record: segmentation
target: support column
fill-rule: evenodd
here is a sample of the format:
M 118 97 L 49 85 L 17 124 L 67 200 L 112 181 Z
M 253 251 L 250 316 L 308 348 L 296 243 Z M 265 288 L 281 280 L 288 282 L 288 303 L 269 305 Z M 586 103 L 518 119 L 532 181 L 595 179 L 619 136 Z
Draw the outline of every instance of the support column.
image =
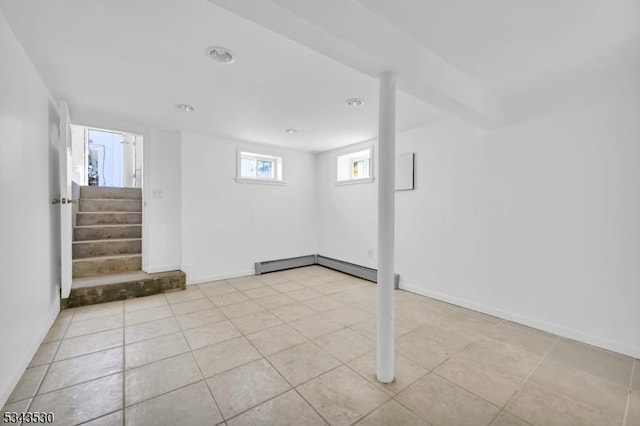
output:
M 378 269 L 377 292 L 377 380 L 383 383 L 391 383 L 394 379 L 394 329 L 393 325 L 394 309 L 394 234 L 395 212 L 395 105 L 396 90 L 395 85 L 395 75 L 391 72 L 385 72 L 379 75 L 379 126 L 378 149 Z

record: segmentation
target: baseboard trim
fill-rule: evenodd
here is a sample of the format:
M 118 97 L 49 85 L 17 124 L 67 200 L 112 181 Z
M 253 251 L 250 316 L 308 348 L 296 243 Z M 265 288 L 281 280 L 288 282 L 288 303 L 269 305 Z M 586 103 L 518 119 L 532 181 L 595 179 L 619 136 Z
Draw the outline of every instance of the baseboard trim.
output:
M 315 265 L 315 264 L 373 282 L 377 284 L 377 270 L 375 269 L 316 254 L 312 255 L 258 262 L 255 263 L 255 275 L 307 266 Z M 399 274 L 394 274 L 394 288 L 399 289 Z
M 640 348 L 621 342 L 608 339 L 601 336 L 595 335 L 535 318 L 511 312 L 489 305 L 479 303 L 443 293 L 426 289 L 407 283 L 403 282 L 400 288 L 407 291 L 470 309 L 510 321 L 578 341 L 601 348 L 626 355 L 636 358 L 640 358 Z
M 317 263 L 316 255 L 309 255 L 305 256 L 295 257 L 269 261 L 255 262 L 255 274 L 258 275 L 265 273 L 301 267 L 313 265 Z
M 320 255 L 316 255 L 316 264 L 351 275 L 376 283 L 377 283 L 377 270 L 375 269 L 355 264 L 332 258 L 327 257 Z M 394 274 L 394 288 L 399 290 L 399 274 Z

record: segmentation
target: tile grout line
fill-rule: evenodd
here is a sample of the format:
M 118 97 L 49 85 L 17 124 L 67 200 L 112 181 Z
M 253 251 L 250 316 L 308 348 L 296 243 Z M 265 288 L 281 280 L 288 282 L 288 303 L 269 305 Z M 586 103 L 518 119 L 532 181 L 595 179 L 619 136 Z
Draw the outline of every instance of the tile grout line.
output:
M 25 411 L 30 411 L 31 407 L 37 396 L 39 396 L 39 391 L 45 379 L 49 373 L 51 367 L 53 363 L 53 360 L 57 354 L 63 341 L 68 329 L 69 328 L 74 317 L 77 311 L 73 311 L 69 320 L 65 328 L 59 343 L 50 362 L 48 364 L 45 372 L 38 384 L 27 406 Z
M 553 344 L 552 344 L 529 374 L 527 375 L 522 383 L 519 387 L 511 396 L 501 408 L 499 412 L 495 417 L 490 424 L 496 421 L 500 414 L 504 412 L 506 408 L 516 396 L 524 387 L 527 383 L 529 379 L 544 361 L 560 340 L 560 336 L 556 334 L 556 338 Z
M 309 405 L 315 413 L 328 424 L 330 423 L 317 411 L 313 405 L 309 403 L 293 385 L 287 379 L 271 362 L 255 345 L 242 331 L 238 330 L 241 334 L 241 335 L 262 357 L 276 372 L 291 388 L 286 391 L 273 397 L 266 401 L 264 401 L 259 404 L 246 410 L 241 413 L 239 413 L 235 416 L 234 416 L 229 419 L 225 419 L 225 421 L 232 419 L 241 415 L 248 411 L 269 401 L 276 398 L 281 395 L 282 395 L 290 390 L 292 390 L 298 394 L 303 401 Z M 308 341 L 311 341 L 307 337 L 297 332 L 294 328 L 290 326 L 294 330 Z M 225 313 L 221 311 L 222 314 L 231 322 Z M 273 314 L 269 309 L 268 311 L 277 317 L 277 315 Z M 288 325 L 287 321 L 284 323 Z M 291 349 L 287 348 L 283 350 Z M 244 364 L 242 365 L 246 365 L 249 363 Z M 298 346 L 295 345 L 291 347 Z M 232 369 L 227 371 L 234 370 Z M 261 331 L 263 330 L 258 330 Z M 253 362 L 255 361 L 250 361 Z M 233 367 L 236 368 L 238 367 Z
M 523 383 L 523 386 L 527 383 L 529 379 L 535 372 L 548 356 L 551 352 L 556 346 L 562 337 L 558 336 L 557 336 L 554 342 L 541 358 L 534 368 L 526 377 Z
M 187 345 L 189 349 L 189 353 L 194 361 L 194 362 L 200 373 L 203 382 L 207 389 L 222 420 L 223 421 L 215 424 L 225 423 L 226 425 L 226 421 L 223 414 L 210 386 L 205 377 L 201 367 L 193 353 L 191 346 L 181 326 L 179 325 L 180 332 Z M 198 287 L 199 291 L 202 292 L 202 290 Z M 175 389 L 169 392 L 171 392 L 178 389 Z
M 261 403 L 249 408 L 241 413 L 238 413 L 237 415 L 225 420 L 230 420 L 243 414 L 250 410 L 276 398 L 292 390 L 315 412 L 318 416 L 328 424 L 331 424 L 324 417 L 300 392 L 297 387 L 292 384 L 276 367 L 260 349 L 245 335 L 242 331 L 238 330 L 240 333 L 249 343 L 262 357 L 273 369 L 290 387 L 288 390 L 265 401 L 261 402 Z M 299 332 L 286 321 L 274 313 L 269 309 L 266 310 L 281 320 L 298 334 L 303 337 L 306 341 L 274 353 L 268 356 L 273 355 L 303 344 L 310 342 L 314 344 L 311 339 L 304 335 Z M 300 386 L 313 380 L 319 377 L 344 365 L 344 363 L 336 358 L 341 364 L 310 379 L 297 385 Z M 269 327 L 264 330 L 267 330 L 274 327 Z M 224 312 L 221 313 L 225 316 L 227 315 Z M 226 371 L 230 371 L 238 367 L 234 367 L 233 369 Z M 302 303 L 304 302 L 296 301 L 298 303 Z M 263 330 L 259 330 L 255 332 L 263 331 Z M 320 312 L 316 312 L 315 316 L 317 314 Z M 290 304 L 297 303 L 294 302 Z M 250 362 L 255 362 L 254 360 Z M 333 357 L 333 355 L 329 354 L 330 355 Z
M 535 385 L 539 387 L 556 396 L 570 401 L 581 406 L 589 407 L 588 403 L 579 400 L 571 396 L 559 393 L 558 391 L 550 390 L 545 387 L 541 385 Z M 618 387 L 622 387 L 618 384 L 616 384 L 605 379 L 602 379 L 604 382 L 612 384 Z M 565 338 L 561 336 L 557 336 L 557 340 L 554 344 L 554 346 L 561 340 Z M 553 348 L 552 347 L 546 355 L 545 353 L 545 359 L 548 354 Z M 573 367 L 569 366 L 565 368 L 576 369 Z M 527 381 L 533 373 L 533 372 L 527 377 Z M 536 368 L 542 363 L 541 361 Z
M 623 417 L 622 426 L 625 426 L 627 422 L 630 405 L 631 401 L 632 389 L 634 376 L 636 373 L 636 367 L 638 363 L 638 359 L 634 359 L 632 366 L 631 377 L 630 375 L 629 384 L 627 398 Z
M 519 387 L 505 403 L 502 407 L 497 406 L 497 405 L 467 388 L 456 383 L 441 375 L 437 372 L 435 370 L 446 363 L 448 360 L 453 359 L 451 356 L 437 366 L 433 368 L 430 372 L 442 379 L 469 392 L 479 398 L 500 409 L 488 425 L 493 423 L 505 409 L 505 408 L 515 396 L 524 386 L 530 377 L 555 346 L 559 340 L 559 336 L 556 336 L 555 341 L 536 364 L 536 365 L 532 370 L 525 378 Z M 477 342 L 475 340 L 455 353 L 459 353 L 475 343 Z M 520 350 L 517 348 L 512 348 L 519 352 L 526 353 L 526 351 Z M 485 335 L 477 335 L 481 337 L 487 338 Z M 499 342 L 497 343 L 506 344 L 503 342 Z M 489 338 L 488 339 L 493 341 L 494 340 Z
M 324 418 L 300 393 L 295 385 L 294 387 L 271 362 L 263 352 L 259 350 L 255 344 L 247 336 L 277 327 L 285 325 L 295 330 L 297 334 L 301 335 L 305 340 L 297 344 L 268 356 L 271 356 L 296 346 L 310 342 L 317 346 L 323 351 L 335 358 L 332 354 L 325 349 L 321 344 L 315 342 L 313 339 L 317 339 L 345 329 L 350 330 L 371 341 L 367 336 L 351 328 L 355 324 L 368 320 L 370 318 L 347 325 L 341 322 L 341 328 L 310 338 L 300 333 L 291 324 L 292 322 L 299 321 L 314 315 L 322 314 L 347 307 L 351 307 L 356 308 L 356 302 L 350 302 L 341 307 L 301 317 L 291 321 L 283 321 L 283 323 L 275 325 L 247 333 L 241 331 L 234 322 L 241 318 L 248 317 L 256 313 L 252 312 L 233 319 L 229 317 L 216 305 L 212 301 L 210 297 L 206 295 L 203 289 L 198 286 L 197 291 L 202 294 L 202 298 L 191 299 L 175 303 L 168 302 L 166 295 L 163 295 L 172 315 L 162 318 L 158 318 L 135 324 L 131 327 L 146 324 L 170 318 L 177 321 L 177 316 L 174 307 L 180 304 L 186 304 L 202 300 L 207 300 L 214 305 L 211 309 L 216 309 L 231 325 L 240 335 L 235 338 L 242 337 L 248 341 L 261 357 L 260 359 L 264 359 L 285 381 L 292 388 L 285 391 L 243 411 L 223 421 L 234 419 L 239 416 L 286 393 L 290 390 L 294 390 L 324 421 Z M 81 322 L 87 320 L 103 318 L 103 316 L 85 319 L 76 319 L 78 311 L 74 310 L 64 328 L 64 331 L 51 361 L 46 363 L 47 367 L 42 379 L 39 383 L 35 393 L 29 402 L 28 407 L 32 405 L 39 391 L 53 364 L 65 360 L 53 361 L 59 352 L 63 342 L 73 338 L 87 336 L 117 329 L 121 327 L 123 332 L 122 343 L 123 351 L 122 355 L 123 359 L 123 365 L 122 369 L 123 377 L 123 424 L 125 424 L 126 398 L 125 393 L 126 379 L 125 374 L 126 370 L 126 325 L 124 319 L 127 313 L 123 302 L 123 321 L 122 326 L 112 329 L 102 330 L 69 338 L 66 337 L 72 324 Z M 555 340 L 551 346 L 528 374 L 517 390 L 511 396 L 491 421 L 490 424 L 495 423 L 497 419 L 502 413 L 506 411 L 506 408 L 529 381 L 532 376 L 540 366 L 548 357 L 551 352 L 562 339 L 560 336 L 555 336 Z M 381 406 L 392 400 L 404 407 L 410 412 L 418 415 L 403 405 L 396 397 L 407 389 L 426 376 L 432 373 L 438 377 L 442 377 L 435 370 L 453 358 L 450 356 L 423 375 L 406 386 L 399 392 L 391 394 L 385 393 L 388 398 L 381 404 L 372 410 L 359 417 L 356 422 L 361 421 Z M 185 332 L 194 328 L 205 327 L 221 322 L 218 321 L 213 323 L 209 323 L 185 329 L 178 323 L 178 331 L 162 334 L 161 335 L 142 339 L 131 344 L 140 343 L 180 332 L 187 343 L 188 351 L 194 359 L 194 350 L 186 339 Z M 322 373 L 298 385 L 298 387 L 314 380 L 344 366 L 377 388 L 376 383 L 363 376 L 357 371 L 347 364 L 365 354 L 364 353 L 350 360 L 342 362 L 339 358 L 340 365 Z M 622 421 L 623 425 L 629 420 L 627 418 L 630 407 L 631 389 L 633 383 L 634 374 L 637 374 L 640 367 L 638 360 L 634 360 L 632 364 L 631 375 L 629 381 L 629 385 L 624 414 Z M 283 319 L 277 315 L 269 308 L 259 303 L 260 299 L 271 296 L 267 296 L 259 298 L 253 298 L 248 296 L 245 292 L 253 289 L 241 290 L 225 280 L 220 280 L 226 282 L 233 287 L 235 291 L 249 298 L 245 301 L 251 301 L 258 304 L 264 309 L 258 312 L 267 312 L 272 315 L 281 320 Z M 309 306 L 305 303 L 312 299 L 323 297 L 334 297 L 338 292 L 332 293 L 321 293 L 317 296 L 309 299 L 292 301 L 290 304 L 301 304 Z M 224 417 L 209 385 L 204 377 L 202 370 L 195 359 L 194 360 L 200 372 L 202 380 L 204 381 L 223 419 Z M 194 384 L 200 382 L 198 381 L 169 391 L 138 402 L 132 406 L 137 405 Z M 186 354 L 187 352 L 183 353 L 145 363 L 133 368 L 140 368 L 147 365 Z M 291 292 L 281 292 L 272 288 L 278 284 L 269 285 L 259 280 L 266 287 L 272 289 L 278 293 L 272 296 L 283 295 L 287 295 Z M 93 378 L 93 379 L 71 385 L 45 393 L 46 394 L 96 380 L 100 378 Z M 229 372 L 248 364 L 258 361 L 257 359 L 216 374 L 211 377 Z M 66 360 L 115 348 L 106 348 L 99 351 L 90 352 L 86 354 L 79 355 L 64 359 Z M 475 343 L 472 342 L 456 351 L 451 355 L 461 352 Z M 448 312 L 436 321 L 440 321 L 451 315 L 458 311 Z M 185 313 L 180 315 L 188 315 L 206 311 L 210 308 Z M 231 338 L 204 346 L 203 348 L 226 342 Z M 505 342 L 496 341 L 485 335 L 481 335 L 489 341 L 505 344 Z M 491 329 L 496 328 L 507 321 L 502 320 L 492 326 Z M 84 423 L 115 413 L 114 411 L 84 422 Z M 158 306 L 152 307 L 131 312 L 140 312 L 149 309 L 158 308 Z M 460 386 L 444 378 L 442 379 L 456 386 Z M 483 400 L 485 399 L 470 391 L 470 393 Z M 298 282 L 289 277 L 287 282 Z M 101 378 L 117 374 L 119 373 L 113 373 Z M 363 310 L 366 314 L 371 315 L 371 313 Z M 303 286 L 308 289 L 312 287 Z M 345 291 L 352 289 L 348 288 Z
M 325 421 L 330 425 L 330 422 L 322 416 L 310 402 L 302 395 L 298 389 L 298 387 L 302 386 L 343 366 L 362 378 L 367 382 L 373 385 L 375 385 L 347 364 L 360 356 L 357 357 L 345 362 L 337 358 L 316 343 L 311 339 L 299 333 L 306 341 L 274 353 L 268 356 L 271 356 L 285 351 L 294 347 L 299 346 L 305 343 L 311 343 L 319 347 L 323 351 L 341 363 L 336 366 L 294 386 L 271 362 L 267 357 L 263 355 L 265 359 L 274 369 L 309 406 Z M 354 424 L 363 419 L 371 413 L 379 408 L 393 398 L 385 392 L 382 392 L 389 398 L 382 403 L 358 418 L 354 423 Z M 328 335 L 341 330 L 348 329 L 348 326 L 314 337 L 317 338 Z M 258 348 L 254 345 L 255 349 L 262 353 Z M 362 356 L 367 353 L 359 355 Z M 253 342 L 249 342 L 253 345 Z
M 38 351 L 43 343 L 52 343 L 57 341 L 59 342 L 54 353 L 50 362 L 36 366 L 32 367 L 27 366 L 25 372 L 31 368 L 39 367 L 46 364 L 46 370 L 43 375 L 36 387 L 33 393 L 30 397 L 21 399 L 10 403 L 8 402 L 4 405 L 12 404 L 24 401 L 30 399 L 24 411 L 27 412 L 31 407 L 34 401 L 38 395 L 38 392 L 48 373 L 50 368 L 63 340 L 67 330 L 69 327 L 73 318 L 75 315 L 76 311 L 74 310 L 69 321 L 65 324 L 66 326 L 63 331 L 61 339 L 57 340 L 53 340 L 48 342 L 41 342 Z M 57 317 L 47 333 L 48 334 L 52 330 L 50 329 L 56 325 Z M 15 387 L 11 392 L 15 391 Z M 59 315 L 61 311 L 57 314 Z M 33 360 L 32 359 L 29 366 Z M 46 334 L 45 337 L 46 340 Z
M 98 350 L 94 350 L 65 358 L 57 360 L 53 359 L 50 363 L 40 364 L 38 366 L 66 361 L 84 356 L 90 355 L 109 350 L 145 342 L 161 337 L 165 337 L 172 334 L 177 334 L 180 330 L 162 334 L 156 336 L 143 338 L 134 342 L 128 343 L 124 343 L 124 337 L 126 334 L 126 327 L 123 327 L 123 343 L 125 344 L 115 346 L 107 347 Z M 115 328 L 109 329 L 72 337 L 67 339 L 57 340 L 61 346 L 64 341 L 68 341 L 70 340 L 108 332 L 120 329 L 120 326 Z M 164 320 L 173 317 L 166 317 L 164 318 L 160 318 L 149 322 Z M 215 324 L 215 322 L 206 324 L 207 325 Z M 136 324 L 130 327 L 136 327 L 139 324 Z M 189 330 L 198 327 L 193 327 L 186 330 Z M 52 343 L 57 341 L 55 341 L 45 343 Z
M 449 355 L 447 358 L 432 368 L 430 369 L 426 368 L 419 364 L 415 364 L 422 368 L 427 372 L 411 382 L 400 391 L 396 392 L 389 390 L 394 395 L 387 395 L 391 398 L 372 410 L 364 416 L 357 420 L 356 423 L 372 413 L 386 403 L 392 400 L 399 404 L 410 412 L 414 414 L 421 419 L 427 421 L 422 417 L 396 399 L 399 394 L 430 374 L 441 376 L 436 373 L 435 370 L 453 358 Z M 370 383 L 377 387 L 377 383 L 375 383 L 354 369 L 345 362 L 345 366 L 353 371 L 361 377 L 362 377 Z M 435 319 L 434 322 L 439 322 L 443 319 L 457 312 L 456 310 L 455 310 Z M 475 339 L 455 352 L 456 353 L 460 352 L 475 343 Z M 410 333 L 423 326 L 431 323 L 428 322 L 412 330 L 408 331 L 405 335 Z M 435 340 L 427 338 L 427 340 L 431 340 L 437 343 Z M 348 362 L 354 361 L 352 359 Z M 401 335 L 397 337 L 403 336 Z M 353 359 L 359 358 L 357 357 Z
M 68 323 L 62 338 L 52 358 L 52 361 L 47 366 L 47 370 L 39 384 L 33 397 L 27 408 L 27 412 L 30 409 L 31 405 L 37 396 L 50 394 L 62 390 L 70 388 L 74 386 L 87 383 L 122 373 L 123 375 L 123 388 L 124 386 L 124 358 L 123 361 L 123 370 L 121 371 L 98 377 L 76 383 L 51 390 L 51 391 L 38 394 L 44 380 L 48 374 L 52 365 L 56 363 L 79 357 L 80 356 L 73 357 L 58 361 L 54 361 L 56 356 L 59 351 L 62 344 L 65 339 L 66 333 L 72 322 L 78 310 L 74 310 L 73 314 Z M 96 419 L 113 413 L 120 410 L 118 410 L 93 418 L 89 419 L 81 423 L 86 423 Z M 116 348 L 109 348 L 94 352 L 85 355 L 96 353 Z M 124 345 L 123 347 L 123 359 L 124 357 Z M 124 338 L 124 330 L 123 332 L 123 340 Z M 124 418 L 124 411 L 123 413 L 123 420 Z M 78 335 L 73 337 L 79 337 Z
M 36 395 L 32 397 L 33 400 L 37 396 L 48 395 L 58 391 L 65 390 L 75 386 L 84 384 L 109 377 L 117 375 L 122 373 L 122 371 L 119 371 L 97 377 L 86 380 L 58 388 L 45 392 Z M 15 402 L 20 402 L 30 398 L 23 398 L 25 399 Z
M 87 424 L 96 420 L 98 420 L 106 417 L 116 413 L 123 410 L 120 409 L 118 409 L 101 415 L 97 417 L 84 421 L 78 424 L 78 426 L 86 425 Z M 124 420 L 123 423 L 124 425 Z
M 66 334 L 71 325 L 74 321 L 75 316 L 77 312 L 77 308 L 74 308 L 71 317 L 65 325 L 64 331 L 61 339 L 52 341 L 53 342 L 59 342 L 55 352 L 53 356 L 52 361 L 46 363 L 47 367 L 47 370 L 43 376 L 43 378 L 40 382 L 36 391 L 36 395 L 31 397 L 29 404 L 29 408 L 31 405 L 35 396 L 37 396 L 37 392 L 40 388 L 44 379 L 48 373 L 50 368 L 53 363 L 58 362 L 64 361 L 70 359 L 76 358 L 81 356 L 88 355 L 100 352 L 107 350 L 114 349 L 118 348 L 118 346 L 111 348 L 106 348 L 98 351 L 90 352 L 86 354 L 78 355 L 77 356 L 64 359 L 65 360 L 53 361 L 55 357 L 60 349 L 61 344 L 62 345 L 63 341 L 73 339 L 78 337 L 82 337 L 101 333 L 114 330 L 121 328 L 123 329 L 123 366 L 122 370 L 123 378 L 123 386 L 125 386 L 124 374 L 126 369 L 124 363 L 125 365 L 125 350 L 126 344 L 124 344 L 125 334 L 126 325 L 124 319 L 124 314 L 126 313 L 125 304 L 122 304 L 123 313 L 122 311 L 123 319 L 123 325 L 121 326 L 109 329 L 97 331 L 90 333 L 80 335 L 71 337 L 68 339 L 66 339 Z M 56 389 L 50 391 L 43 394 L 47 394 L 72 387 L 78 385 L 101 379 L 107 377 L 121 373 L 119 372 L 114 373 L 94 378 L 66 386 Z M 172 304 L 166 299 L 166 295 L 162 294 L 165 298 L 165 300 L 173 314 L 174 315 L 162 318 L 158 318 L 140 323 L 134 324 L 134 326 L 160 320 L 167 318 L 175 318 L 177 316 L 173 310 L 171 306 Z M 134 367 L 134 368 L 138 368 L 143 366 L 149 364 L 171 358 L 181 355 L 185 355 L 183 353 L 168 357 Z M 246 335 L 236 327 L 234 323 L 223 313 L 225 312 L 220 311 L 225 317 L 229 319 L 229 321 L 232 325 L 240 334 L 242 336 L 246 338 Z M 101 316 L 92 318 L 88 318 L 84 320 L 79 320 L 76 322 L 79 322 L 104 318 L 111 315 L 105 315 Z M 146 341 L 159 337 L 165 336 L 174 333 L 167 333 L 167 334 L 150 338 L 146 338 L 134 343 L 134 344 L 139 342 Z M 131 312 L 138 312 L 155 308 L 165 305 L 160 305 L 158 306 L 150 307 L 145 309 L 141 309 L 136 311 Z M 98 418 L 103 417 L 113 413 L 107 413 L 103 415 L 92 419 L 87 420 L 85 423 Z M 124 421 L 124 413 L 127 403 L 123 402 L 123 423 Z M 183 302 L 178 303 L 186 303 L 191 302 L 197 300 L 203 300 L 199 298 L 198 299 L 194 299 Z M 270 309 L 263 306 L 265 310 L 273 314 Z M 179 332 L 182 332 L 184 338 L 185 337 L 182 329 L 179 325 Z M 282 324 L 278 325 L 288 324 L 291 328 L 291 325 L 286 321 Z M 312 340 L 303 335 L 300 336 L 304 337 L 308 341 Z M 329 295 L 322 294 L 317 297 L 323 297 Z M 266 360 L 266 355 L 265 357 L 258 349 L 258 351 Z M 305 303 L 302 301 L 296 301 L 295 303 Z M 155 397 L 144 400 L 146 401 L 150 399 L 156 398 L 158 396 L 153 396 Z M 123 391 L 123 400 L 125 399 L 124 389 Z M 143 401 L 141 401 L 133 405 L 135 405 L 145 401 Z M 202 294 L 202 290 L 198 288 L 198 289 Z M 190 349 L 190 354 L 194 351 Z M 190 313 L 199 312 L 201 311 L 195 311 Z M 24 400 L 16 401 L 14 402 L 19 402 Z M 342 329 L 347 327 L 345 325 Z M 314 313 L 318 315 L 318 312 Z M 216 343 L 222 343 L 221 341 Z M 270 326 L 266 329 L 271 328 Z M 253 300 L 252 298 L 248 300 Z M 124 300 L 121 302 L 126 302 Z M 118 315 L 117 313 L 113 315 Z M 261 329 L 257 331 L 262 331 Z M 249 341 L 251 344 L 253 342 Z M 50 343 L 49 341 L 45 343 Z M 189 313 L 185 314 L 185 315 L 189 314 Z M 168 393 L 172 391 L 166 392 Z M 217 308 L 217 306 L 214 307 Z M 279 325 L 274 326 L 275 327 Z
M 43 393 L 40 395 L 44 395 L 73 387 L 82 384 L 88 383 L 97 380 L 123 373 L 123 387 L 125 386 L 125 371 L 127 370 L 125 364 L 125 345 L 123 345 L 123 366 L 122 370 L 117 372 L 97 377 L 87 380 L 54 389 L 48 392 Z M 128 370 L 135 369 L 157 362 L 183 355 L 188 352 L 186 352 L 174 355 L 157 360 L 150 362 L 134 367 Z M 125 392 L 123 388 L 123 402 L 122 406 L 123 414 L 123 423 L 124 421 L 124 412 L 126 407 L 125 398 Z M 107 350 L 119 348 L 121 346 L 118 346 L 114 348 L 108 348 L 103 350 L 90 353 L 84 355 L 89 355 Z M 54 363 L 63 361 L 79 357 L 79 356 L 62 360 L 53 362 L 53 361 L 49 363 L 49 367 Z M 107 413 L 107 414 L 88 420 L 84 423 L 88 422 L 97 418 L 103 417 L 112 413 Z M 156 397 L 153 397 L 137 403 L 132 405 L 136 405 L 149 400 Z M 54 359 L 58 351 L 64 338 L 63 338 L 54 355 Z M 48 368 L 45 374 L 45 377 L 48 373 Z M 160 395 L 163 395 L 172 391 L 164 393 Z M 101 332 L 91 333 L 92 334 L 96 334 Z M 154 338 L 145 339 L 145 340 L 150 340 Z M 67 326 L 71 325 L 71 320 L 70 322 Z M 123 332 L 123 340 L 124 338 L 124 330 Z M 74 336 L 75 338 L 80 336 Z M 44 382 L 44 376 L 42 380 Z M 41 382 L 38 388 L 40 388 Z M 105 331 L 110 331 L 109 329 Z M 163 337 L 162 335 L 158 337 Z
M 261 405 L 278 397 L 291 390 L 295 391 L 299 394 L 291 384 L 280 372 L 267 358 L 253 343 L 242 331 L 238 329 L 236 325 L 232 322 L 231 318 L 226 315 L 221 309 L 220 312 L 233 327 L 240 333 L 239 337 L 243 337 L 256 351 L 261 357 L 262 360 L 263 358 L 290 387 L 291 388 L 283 392 L 257 404 L 257 405 L 249 407 L 249 408 L 233 416 L 228 419 L 225 418 L 218 406 L 218 408 L 220 413 L 226 425 L 226 421 L 237 417 L 256 407 Z M 228 370 L 213 375 L 209 378 L 231 371 L 238 368 L 252 363 L 259 360 L 254 360 L 234 367 Z M 213 392 L 206 378 L 204 380 L 215 402 L 215 397 L 213 396 Z M 270 310 L 265 307 L 265 310 L 274 315 Z M 255 332 L 266 330 L 273 327 L 268 327 L 264 329 Z M 276 327 L 283 324 L 279 324 L 274 326 Z M 200 367 L 196 360 L 196 364 L 198 364 L 198 369 Z M 315 412 L 315 409 L 309 404 L 312 408 Z M 201 371 L 202 376 L 204 377 L 204 375 Z M 224 342 L 217 342 L 222 344 Z M 308 403 L 304 398 L 302 399 Z M 323 420 L 325 419 L 321 416 L 320 416 Z M 253 300 L 250 297 L 249 300 Z M 224 341 L 232 340 L 228 339 Z M 213 344 L 206 346 L 212 346 Z M 218 405 L 216 400 L 217 407 Z

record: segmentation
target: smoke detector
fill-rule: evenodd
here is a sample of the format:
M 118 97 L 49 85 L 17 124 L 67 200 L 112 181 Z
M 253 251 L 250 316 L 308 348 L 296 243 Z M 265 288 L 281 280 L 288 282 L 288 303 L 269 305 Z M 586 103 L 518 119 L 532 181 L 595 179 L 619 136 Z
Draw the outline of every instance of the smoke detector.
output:
M 298 131 L 297 130 L 293 128 L 288 128 L 290 129 L 286 129 L 285 132 L 289 134 L 294 134 Z

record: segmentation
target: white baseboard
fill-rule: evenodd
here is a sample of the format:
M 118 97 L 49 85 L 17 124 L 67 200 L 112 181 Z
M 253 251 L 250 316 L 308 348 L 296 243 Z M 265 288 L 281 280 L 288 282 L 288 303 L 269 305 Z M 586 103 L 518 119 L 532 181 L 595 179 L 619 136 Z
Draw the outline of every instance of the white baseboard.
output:
M 400 282 L 400 289 L 408 291 L 442 301 L 497 317 L 534 328 L 588 344 L 636 358 L 640 358 L 640 348 L 622 342 L 611 340 L 607 338 L 542 320 L 512 312 L 491 306 L 450 295 L 426 289 L 407 283 Z
M 207 282 L 220 280 L 240 277 L 247 276 L 251 276 L 255 275 L 255 271 L 252 269 L 241 271 L 236 272 L 228 273 L 217 275 L 197 277 L 191 277 L 187 273 L 187 285 L 203 283 Z

